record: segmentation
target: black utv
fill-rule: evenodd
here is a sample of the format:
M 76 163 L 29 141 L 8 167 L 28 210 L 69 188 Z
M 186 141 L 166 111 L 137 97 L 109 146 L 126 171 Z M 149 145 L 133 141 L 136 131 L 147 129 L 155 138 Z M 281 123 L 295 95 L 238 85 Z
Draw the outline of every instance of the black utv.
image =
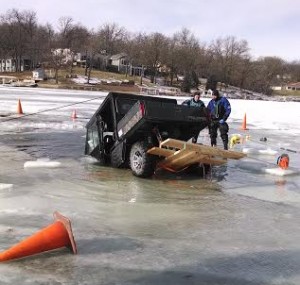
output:
M 85 150 L 85 154 L 90 155 L 102 162 L 118 168 L 123 167 L 130 167 L 134 175 L 141 177 L 149 177 L 154 173 L 159 157 L 147 153 L 147 150 L 154 146 L 159 146 L 160 141 L 170 138 L 187 141 L 198 136 L 199 132 L 208 125 L 207 113 L 206 108 L 201 108 L 178 105 L 176 99 L 171 99 L 160 97 L 143 96 L 135 94 L 120 93 L 110 92 L 86 126 L 87 130 Z

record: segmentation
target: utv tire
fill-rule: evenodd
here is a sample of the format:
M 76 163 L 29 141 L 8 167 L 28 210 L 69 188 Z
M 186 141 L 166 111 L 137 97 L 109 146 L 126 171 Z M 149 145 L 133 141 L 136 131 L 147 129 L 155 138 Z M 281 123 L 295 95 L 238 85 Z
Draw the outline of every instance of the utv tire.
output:
M 130 153 L 130 167 L 132 171 L 132 172 L 135 176 L 144 178 L 152 176 L 154 172 L 156 164 L 156 157 L 147 153 L 147 151 L 149 148 L 149 144 L 145 142 L 137 142 L 132 145 L 132 147 Z

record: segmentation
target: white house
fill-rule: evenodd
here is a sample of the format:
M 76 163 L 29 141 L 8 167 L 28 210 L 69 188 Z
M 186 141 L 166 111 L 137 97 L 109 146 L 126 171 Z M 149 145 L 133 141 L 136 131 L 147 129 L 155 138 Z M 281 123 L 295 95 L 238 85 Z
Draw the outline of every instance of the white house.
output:
M 116 71 L 120 72 L 124 72 L 124 69 L 126 69 L 128 65 L 128 57 L 126 53 L 120 53 L 118 54 L 112 55 L 109 59 L 109 65 L 115 67 Z
M 66 49 L 59 48 L 51 51 L 53 55 L 54 56 L 60 59 L 60 60 L 62 64 L 66 64 L 73 61 L 74 54 L 73 53 L 70 49 L 64 48 Z
M 16 61 L 12 58 L 8 58 L 4 59 L 0 59 L 0 72 L 16 72 Z M 22 59 L 21 62 L 20 70 L 22 71 L 27 70 L 30 68 L 30 60 L 28 59 Z
M 286 85 L 286 89 L 289 90 L 295 90 L 293 91 L 298 90 L 300 90 L 300 82 L 296 82 L 294 83 L 290 83 Z

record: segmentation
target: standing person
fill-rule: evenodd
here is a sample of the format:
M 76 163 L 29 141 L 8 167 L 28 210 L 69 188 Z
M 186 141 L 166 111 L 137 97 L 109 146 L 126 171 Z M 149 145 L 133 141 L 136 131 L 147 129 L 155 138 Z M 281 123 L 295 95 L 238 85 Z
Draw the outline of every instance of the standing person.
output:
M 200 92 L 198 91 L 196 91 L 193 96 L 193 98 L 182 103 L 185 105 L 192 107 L 205 108 L 205 105 L 203 101 L 201 100 L 200 99 Z M 196 143 L 198 138 L 199 134 L 195 134 L 192 139 L 192 143 Z
M 204 102 L 200 99 L 200 93 L 199 91 L 195 92 L 193 98 L 186 104 L 192 107 L 205 107 L 205 106 Z
M 211 140 L 211 144 L 212 146 L 216 146 L 217 142 L 217 131 L 219 128 L 220 132 L 220 135 L 223 142 L 224 148 L 226 150 L 228 150 L 228 135 L 229 127 L 226 121 L 229 116 L 231 112 L 231 106 L 229 102 L 226 97 L 220 96 L 220 95 L 218 90 L 213 90 L 212 95 L 212 99 L 209 103 L 207 107 L 210 117 L 211 120 L 209 126 L 209 131 Z

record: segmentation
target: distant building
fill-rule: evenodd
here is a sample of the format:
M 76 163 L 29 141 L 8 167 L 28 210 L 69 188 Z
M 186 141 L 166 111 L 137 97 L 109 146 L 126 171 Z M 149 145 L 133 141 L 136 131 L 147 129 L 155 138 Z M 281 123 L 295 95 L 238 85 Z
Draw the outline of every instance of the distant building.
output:
M 5 59 L 0 59 L 0 72 L 14 72 L 18 71 L 16 69 L 17 67 L 16 60 L 10 57 L 9 57 Z M 29 70 L 31 65 L 31 60 L 27 58 L 25 58 L 21 60 L 19 70 L 22 71 Z
M 59 49 L 55 49 L 51 50 L 53 56 L 58 57 L 62 64 L 66 64 L 73 61 L 74 55 L 74 54 L 71 50 L 67 48 L 63 49 L 61 48 L 57 48 Z
M 112 67 L 113 71 L 122 72 L 120 73 L 125 73 L 126 71 L 126 67 L 127 69 L 129 64 L 128 59 L 128 57 L 126 53 L 121 53 L 110 56 L 110 57 L 108 61 L 108 65 Z
M 300 90 L 300 82 L 296 82 L 294 83 L 290 83 L 286 85 L 286 89 L 289 90 L 294 90 L 292 91 L 299 90 Z

